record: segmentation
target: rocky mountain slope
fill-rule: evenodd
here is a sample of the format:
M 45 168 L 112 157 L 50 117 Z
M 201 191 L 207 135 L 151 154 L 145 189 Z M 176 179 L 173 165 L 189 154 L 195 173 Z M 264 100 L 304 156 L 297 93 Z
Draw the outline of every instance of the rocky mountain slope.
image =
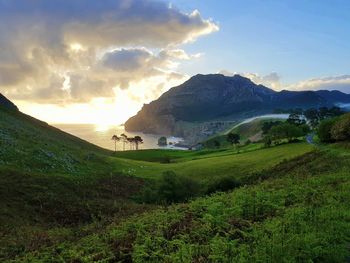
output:
M 270 113 L 277 109 L 300 108 L 305 108 L 327 106 L 332 106 L 337 102 L 350 102 L 350 95 L 345 94 L 338 91 L 289 91 L 285 90 L 277 92 L 262 85 L 257 85 L 247 78 L 237 75 L 230 77 L 219 74 L 200 75 L 200 74 L 191 78 L 179 86 L 172 88 L 158 99 L 146 105 L 138 112 L 136 116 L 132 117 L 124 124 L 127 131 L 141 131 L 149 133 L 162 134 L 170 134 L 178 136 L 185 136 L 187 123 L 210 122 L 224 120 L 233 121 L 261 114 Z

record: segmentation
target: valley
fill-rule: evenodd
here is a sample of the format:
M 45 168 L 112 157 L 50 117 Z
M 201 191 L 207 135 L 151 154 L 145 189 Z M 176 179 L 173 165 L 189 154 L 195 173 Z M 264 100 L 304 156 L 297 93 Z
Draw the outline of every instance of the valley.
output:
M 348 151 L 345 145 L 336 145 L 319 149 L 305 142 L 294 143 L 264 148 L 262 144 L 257 143 L 241 147 L 239 153 L 235 148 L 205 149 L 200 151 L 152 150 L 128 151 L 115 153 L 97 147 L 17 111 L 0 109 L 1 145 L 1 162 L 0 166 L 1 186 L 1 246 L 0 257 L 3 262 L 53 262 L 62 260 L 66 262 L 121 261 L 146 262 L 163 261 L 176 262 L 180 259 L 187 262 L 194 261 L 237 260 L 244 255 L 245 263 L 258 258 L 279 261 L 285 258 L 326 259 L 334 256 L 335 250 L 340 260 L 348 255 L 346 247 L 348 199 Z M 190 187 L 189 198 L 176 204 L 167 204 L 162 201 L 158 187 L 171 178 L 180 178 L 178 190 L 186 189 L 181 180 Z M 322 245 L 320 239 L 324 241 L 322 250 L 313 250 Z M 326 249 L 331 242 L 334 250 Z M 306 255 L 304 251 L 315 251 Z M 37 143 L 30 143 L 34 137 Z

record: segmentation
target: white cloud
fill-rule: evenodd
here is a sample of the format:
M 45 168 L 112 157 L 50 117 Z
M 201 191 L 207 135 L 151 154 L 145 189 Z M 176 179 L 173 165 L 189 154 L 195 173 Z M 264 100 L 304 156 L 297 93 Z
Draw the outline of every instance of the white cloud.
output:
M 286 85 L 281 82 L 281 78 L 278 73 L 274 72 L 267 75 L 260 75 L 256 73 L 243 73 L 231 72 L 226 70 L 222 70 L 217 73 L 227 76 L 232 76 L 238 74 L 246 77 L 250 79 L 257 84 L 261 84 L 273 89 L 276 90 L 286 89 L 287 90 L 338 90 L 350 94 L 350 75 L 333 76 L 320 78 L 316 78 L 302 81 L 295 83 Z
M 218 74 L 222 74 L 226 76 L 232 76 L 236 74 L 238 74 L 247 78 L 251 79 L 254 83 L 263 85 L 267 87 L 271 88 L 275 90 L 280 90 L 282 86 L 280 81 L 280 77 L 278 73 L 274 72 L 271 73 L 266 75 L 261 75 L 257 73 L 246 73 L 248 72 L 241 73 L 235 72 L 231 72 L 227 70 L 222 70 L 218 72 L 220 73 Z
M 213 21 L 202 18 L 197 10 L 187 14 L 164 2 L 149 0 L 108 0 L 100 1 L 78 0 L 38 0 L 34 1 L 12 0 L 0 0 L 0 90 L 11 98 L 37 102 L 61 104 L 79 102 L 87 102 L 96 97 L 115 97 L 114 88 L 119 87 L 125 89 L 132 83 L 159 76 L 170 79 L 180 75 L 176 70 L 179 61 L 197 58 L 198 54 L 191 55 L 178 48 L 179 44 L 195 41 L 198 37 L 217 31 L 218 27 Z
M 336 76 L 312 79 L 298 82 L 299 83 L 289 85 L 286 87 L 287 89 L 298 90 L 339 90 L 346 93 L 350 93 L 350 75 L 343 75 L 341 76 Z

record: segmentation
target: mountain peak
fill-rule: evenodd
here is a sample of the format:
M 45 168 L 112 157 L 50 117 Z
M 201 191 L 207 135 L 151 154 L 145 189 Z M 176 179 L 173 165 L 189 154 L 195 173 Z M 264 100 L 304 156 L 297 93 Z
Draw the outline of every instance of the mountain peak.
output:
M 8 99 L 3 95 L 0 92 L 0 107 L 5 108 L 9 110 L 14 110 L 18 111 L 18 110 L 17 106 Z

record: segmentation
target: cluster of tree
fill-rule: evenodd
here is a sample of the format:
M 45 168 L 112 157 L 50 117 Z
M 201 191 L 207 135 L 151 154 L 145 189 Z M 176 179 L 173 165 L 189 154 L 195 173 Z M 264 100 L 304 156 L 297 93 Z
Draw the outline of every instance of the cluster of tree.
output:
M 339 116 L 345 113 L 338 107 L 335 106 L 330 108 L 326 107 L 314 108 L 305 109 L 305 110 L 300 108 L 284 110 L 276 110 L 273 112 L 278 113 L 286 113 L 290 114 L 290 118 L 296 118 L 302 121 L 304 120 L 306 122 L 313 128 L 316 128 L 321 121 L 327 119 Z
M 310 130 L 309 126 L 305 122 L 300 119 L 294 118 L 293 116 L 285 122 L 275 121 L 277 122 L 268 122 L 265 126 L 263 130 L 264 135 L 264 143 L 267 148 L 273 144 L 271 143 L 280 144 L 285 138 L 290 142 L 294 141 L 301 137 L 305 136 Z
M 262 131 L 263 135 L 269 134 L 268 133 L 273 126 L 276 126 L 282 124 L 282 121 L 267 121 L 263 123 L 262 127 Z
M 308 121 L 311 127 L 314 128 L 323 120 L 336 117 L 341 115 L 345 113 L 338 107 L 326 108 L 328 107 L 322 107 L 318 109 L 309 109 L 304 111 L 303 114 Z
M 350 141 L 350 112 L 339 117 L 332 118 L 326 119 L 322 121 L 321 122 L 318 127 L 317 133 L 319 138 L 321 142 L 327 142 L 325 143 L 340 141 Z
M 287 122 L 280 124 L 271 128 L 271 129 L 268 136 L 272 139 L 270 140 L 273 141 L 277 143 L 280 143 L 283 139 L 287 139 L 289 143 L 307 134 L 309 130 L 307 125 L 302 125 L 298 126 Z
M 115 135 L 113 135 L 111 139 L 114 141 L 115 147 L 115 152 L 117 148 L 117 142 L 122 142 L 123 144 L 123 150 L 125 150 L 126 144 L 129 144 L 130 148 L 130 150 L 134 150 L 134 149 L 138 150 L 139 149 L 139 145 L 143 143 L 143 139 L 139 136 L 131 137 L 129 137 L 123 133 L 119 136 Z

